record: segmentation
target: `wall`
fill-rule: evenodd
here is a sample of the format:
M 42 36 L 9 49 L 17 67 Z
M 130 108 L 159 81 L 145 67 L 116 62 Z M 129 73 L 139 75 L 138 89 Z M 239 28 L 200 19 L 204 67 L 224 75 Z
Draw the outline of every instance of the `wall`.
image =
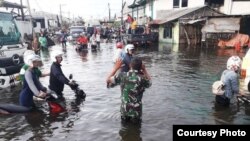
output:
M 250 1 L 238 2 L 234 1 L 236 2 L 233 2 L 231 13 L 231 14 L 235 15 L 242 14 L 250 14 Z
M 163 38 L 164 32 L 164 25 L 160 25 L 159 30 L 159 42 L 168 43 L 172 43 L 172 41 L 173 43 L 172 38 Z M 172 35 L 173 35 L 173 34 L 172 33 Z
M 177 43 L 178 45 L 179 41 L 179 22 L 176 22 L 172 28 L 172 38 L 163 38 L 164 30 L 164 25 L 161 25 L 159 29 L 159 42 L 170 43 Z
M 220 11 L 223 13 L 230 15 L 237 15 L 246 14 L 250 14 L 250 10 L 249 5 L 250 7 L 250 1 L 234 1 L 234 2 L 231 0 L 225 0 L 224 2 L 224 6 L 220 7 Z
M 155 7 L 157 7 L 157 10 L 169 10 L 173 9 L 173 0 L 159 0 L 155 1 Z M 195 7 L 204 6 L 205 4 L 205 0 L 188 0 L 188 5 L 189 9 L 191 7 Z M 180 0 L 180 9 L 181 7 L 182 0 Z
M 172 32 L 173 31 L 172 33 L 173 37 L 173 43 L 177 43 L 178 45 L 179 41 L 180 31 L 179 25 L 180 27 L 179 22 L 176 22 L 174 25 Z

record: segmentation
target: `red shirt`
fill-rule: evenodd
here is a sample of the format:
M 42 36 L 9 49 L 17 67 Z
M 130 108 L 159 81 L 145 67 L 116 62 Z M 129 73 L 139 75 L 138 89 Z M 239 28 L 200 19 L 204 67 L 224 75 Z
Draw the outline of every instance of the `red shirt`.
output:
M 88 41 L 87 37 L 80 37 L 77 39 L 77 43 L 78 42 L 82 44 L 87 44 L 88 42 Z
M 133 18 L 130 16 L 127 17 L 127 22 L 130 23 L 132 23 L 133 22 Z

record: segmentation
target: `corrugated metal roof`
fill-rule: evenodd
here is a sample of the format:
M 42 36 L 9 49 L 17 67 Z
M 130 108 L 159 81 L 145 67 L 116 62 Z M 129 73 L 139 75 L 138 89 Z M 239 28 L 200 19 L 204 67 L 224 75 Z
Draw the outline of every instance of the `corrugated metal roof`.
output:
M 207 7 L 205 6 L 201 6 L 203 7 L 187 8 L 183 9 L 169 10 L 162 10 L 158 11 L 157 15 L 157 19 L 159 19 L 162 21 L 158 23 L 161 24 L 171 21 L 175 20 L 190 13 L 202 8 Z

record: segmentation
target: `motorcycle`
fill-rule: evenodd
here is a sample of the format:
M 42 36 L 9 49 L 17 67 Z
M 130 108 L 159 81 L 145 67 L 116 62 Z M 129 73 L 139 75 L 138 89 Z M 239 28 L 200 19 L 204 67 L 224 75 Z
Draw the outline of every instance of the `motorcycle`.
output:
M 88 49 L 88 45 L 86 44 L 81 43 L 77 42 L 76 45 L 75 51 L 76 49 L 76 51 L 80 51 L 87 50 Z
M 7 103 L 3 103 L 5 104 L 0 104 L 0 114 L 4 114 L 19 113 L 24 113 L 31 112 L 34 108 L 22 106 L 22 105 L 13 104 Z M 49 107 L 49 110 L 56 111 L 60 110 L 61 112 L 63 108 L 60 104 L 57 103 L 58 96 L 54 93 L 50 92 L 52 93 L 47 93 L 47 96 L 43 99 L 48 103 Z
M 48 90 L 47 93 L 46 97 L 44 99 L 38 98 L 36 99 L 44 101 L 48 104 L 48 108 L 51 113 L 58 113 L 62 112 L 66 110 L 66 107 L 63 99 L 57 95 L 54 91 Z M 0 104 L 0 114 L 20 113 L 25 113 L 30 112 L 35 108 L 31 108 L 15 104 L 3 103 L 5 104 Z M 85 100 L 86 96 L 86 94 L 83 90 L 79 88 L 79 84 L 74 80 L 73 81 L 73 76 L 74 75 L 70 74 L 69 78 L 73 83 L 74 85 L 71 86 L 71 88 L 74 92 L 77 99 Z
M 83 99 L 87 98 L 86 97 L 86 94 L 83 90 L 79 88 L 79 84 L 74 80 L 73 81 L 73 76 L 71 73 L 69 76 L 69 80 L 73 82 L 74 86 L 70 88 L 74 91 L 76 97 Z
M 237 95 L 237 102 L 240 103 L 250 104 L 250 96 L 243 95 L 239 95 L 238 97 Z

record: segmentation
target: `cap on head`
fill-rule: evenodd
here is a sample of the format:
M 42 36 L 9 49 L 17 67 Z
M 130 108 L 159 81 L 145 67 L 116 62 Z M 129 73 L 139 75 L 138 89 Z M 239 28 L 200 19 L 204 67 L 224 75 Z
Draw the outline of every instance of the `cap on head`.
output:
M 125 52 L 128 53 L 128 50 L 133 50 L 134 49 L 134 45 L 132 44 L 127 44 L 125 47 Z

